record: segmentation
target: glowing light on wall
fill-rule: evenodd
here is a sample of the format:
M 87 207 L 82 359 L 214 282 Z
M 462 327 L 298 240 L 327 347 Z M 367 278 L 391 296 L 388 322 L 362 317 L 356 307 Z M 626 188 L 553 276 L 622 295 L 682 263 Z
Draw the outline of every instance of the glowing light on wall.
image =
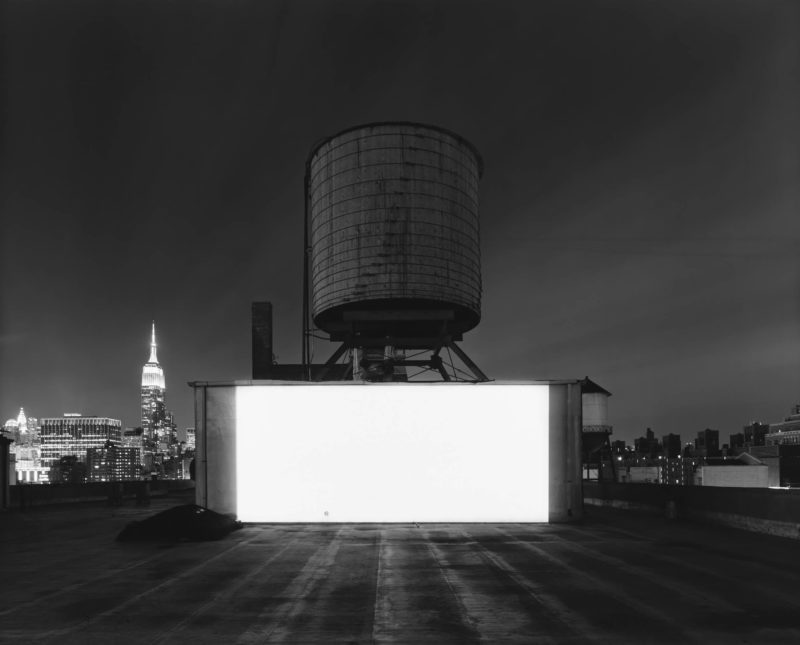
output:
M 239 520 L 255 522 L 544 522 L 548 521 L 548 389 L 547 385 L 387 384 L 311 384 L 236 387 L 236 469 L 237 513 Z

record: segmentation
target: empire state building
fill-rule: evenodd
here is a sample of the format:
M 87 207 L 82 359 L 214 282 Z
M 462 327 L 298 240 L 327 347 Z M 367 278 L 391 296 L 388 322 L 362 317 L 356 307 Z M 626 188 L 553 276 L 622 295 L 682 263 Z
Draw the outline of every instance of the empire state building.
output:
M 141 387 L 141 419 L 144 438 L 150 441 L 157 441 L 164 429 L 166 419 L 165 396 L 165 379 L 163 370 L 158 361 L 155 330 L 155 324 L 153 321 L 150 356 L 148 362 L 143 365 Z

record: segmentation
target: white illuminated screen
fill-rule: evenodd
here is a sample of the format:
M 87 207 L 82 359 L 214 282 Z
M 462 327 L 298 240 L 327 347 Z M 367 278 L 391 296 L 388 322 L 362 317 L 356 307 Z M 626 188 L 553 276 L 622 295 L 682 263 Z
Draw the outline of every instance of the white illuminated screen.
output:
M 238 519 L 250 522 L 548 522 L 548 462 L 549 404 L 548 385 L 390 384 L 310 385 L 238 386 L 236 394 L 236 474 Z

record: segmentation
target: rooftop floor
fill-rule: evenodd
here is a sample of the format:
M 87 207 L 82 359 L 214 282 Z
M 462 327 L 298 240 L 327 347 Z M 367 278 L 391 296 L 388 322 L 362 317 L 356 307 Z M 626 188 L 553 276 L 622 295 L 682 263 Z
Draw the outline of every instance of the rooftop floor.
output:
M 0 643 L 254 643 L 286 641 L 300 643 L 469 643 L 473 642 L 630 643 L 800 643 L 800 543 L 792 540 L 589 507 L 584 522 L 566 525 L 510 524 L 338 525 L 250 525 L 215 543 L 115 543 L 114 536 L 129 522 L 188 500 L 172 496 L 145 509 L 82 504 L 0 513 Z

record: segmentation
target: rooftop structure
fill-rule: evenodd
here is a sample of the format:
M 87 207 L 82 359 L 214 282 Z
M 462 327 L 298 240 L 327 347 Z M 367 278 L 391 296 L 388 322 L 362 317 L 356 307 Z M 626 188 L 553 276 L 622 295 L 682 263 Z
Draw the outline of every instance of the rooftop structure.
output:
M 477 150 L 459 135 L 435 126 L 404 122 L 359 125 L 327 138 L 313 148 L 306 165 L 305 278 L 303 363 L 310 381 L 311 323 L 342 345 L 328 362 L 333 365 L 346 354 L 352 368 L 349 378 L 356 380 L 409 381 L 409 369 L 450 380 L 462 380 L 457 369 L 446 370 L 441 352 L 454 352 L 467 368 L 464 380 L 488 380 L 456 344 L 463 333 L 475 327 L 480 320 L 481 280 L 478 205 L 478 185 L 483 165 Z
M 792 413 L 785 417 L 783 421 L 769 425 L 769 431 L 765 437 L 765 445 L 800 444 L 800 404 L 796 404 L 792 409 Z

